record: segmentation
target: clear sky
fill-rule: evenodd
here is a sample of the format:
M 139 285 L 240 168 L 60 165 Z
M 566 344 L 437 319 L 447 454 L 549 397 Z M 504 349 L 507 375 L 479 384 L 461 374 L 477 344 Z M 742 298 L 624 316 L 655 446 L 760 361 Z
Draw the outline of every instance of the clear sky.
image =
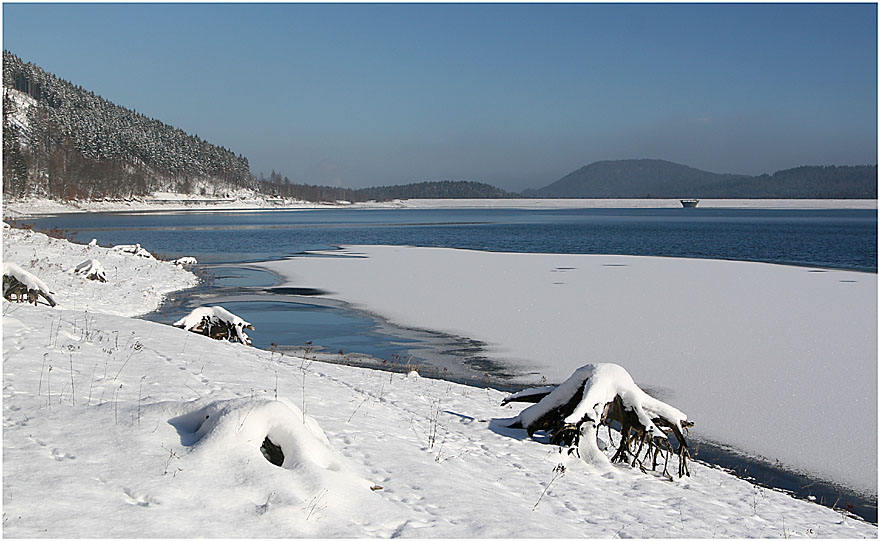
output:
M 279 171 L 295 182 L 356 187 L 437 180 L 474 180 L 513 190 L 543 186 L 592 161 L 628 158 L 661 158 L 716 172 L 758 174 L 801 165 L 877 164 L 877 4 L 45 4 L 3 4 L 3 48 L 116 103 L 248 156 L 253 173 Z

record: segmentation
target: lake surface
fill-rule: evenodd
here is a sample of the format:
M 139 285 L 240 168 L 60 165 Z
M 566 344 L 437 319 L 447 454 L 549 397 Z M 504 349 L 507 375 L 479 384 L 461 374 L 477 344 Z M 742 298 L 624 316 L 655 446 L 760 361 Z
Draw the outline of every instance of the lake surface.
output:
M 60 215 L 31 221 L 41 228 L 56 227 L 74 232 L 81 243 L 96 237 L 101 245 L 137 242 L 152 252 L 171 257 L 193 255 L 203 263 L 236 263 L 275 259 L 309 250 L 324 249 L 341 244 L 380 244 L 449 247 L 492 251 L 673 256 L 729 259 L 827 267 L 877 272 L 877 210 L 689 209 L 568 209 L 554 210 L 474 209 L 337 209 L 333 210 L 161 213 L 122 214 L 118 213 Z
M 507 369 L 483 355 L 480 343 L 465 337 L 451 336 L 425 329 L 395 327 L 375 316 L 320 297 L 321 292 L 277 287 L 278 279 L 267 272 L 246 267 L 248 263 L 281 258 L 345 244 L 413 245 L 511 252 L 672 256 L 740 260 L 877 272 L 877 210 L 712 209 L 574 209 L 552 210 L 474 209 L 341 209 L 286 211 L 69 214 L 24 221 L 44 230 L 55 227 L 74 233 L 74 240 L 85 243 L 96 237 L 101 246 L 138 243 L 162 259 L 197 256 L 205 283 L 168 303 L 145 318 L 169 324 L 199 305 L 219 303 L 255 325 L 256 331 L 249 331 L 256 347 L 301 353 L 307 350 L 329 361 L 402 370 L 418 364 L 423 375 L 506 388 Z M 836 488 L 706 444 L 697 457 L 728 468 L 759 483 L 787 490 L 802 497 L 814 496 L 827 505 L 842 497 L 840 505 L 853 505 L 850 510 L 876 523 L 876 500 L 869 501 Z
M 343 244 L 381 244 L 447 247 L 492 251 L 585 254 L 651 255 L 731 259 L 837 268 L 871 272 L 877 271 L 877 210 L 703 209 L 666 208 L 660 209 L 343 209 L 276 211 L 66 214 L 34 220 L 36 227 L 72 230 L 77 241 L 85 243 L 96 237 L 101 245 L 138 243 L 161 258 L 197 256 L 208 283 L 179 303 L 169 303 L 161 312 L 146 317 L 170 324 L 200 303 L 235 303 L 233 312 L 256 325 L 251 337 L 257 347 L 296 347 L 311 342 L 314 348 L 326 352 L 357 352 L 388 361 L 390 356 L 410 358 L 463 381 L 482 379 L 487 373 L 496 381 L 513 375 L 481 354 L 480 346 L 467 338 L 432 333 L 430 329 L 403 329 L 339 303 L 318 302 L 309 292 L 275 288 L 277 280 L 267 272 L 246 268 L 247 263 L 281 258 Z

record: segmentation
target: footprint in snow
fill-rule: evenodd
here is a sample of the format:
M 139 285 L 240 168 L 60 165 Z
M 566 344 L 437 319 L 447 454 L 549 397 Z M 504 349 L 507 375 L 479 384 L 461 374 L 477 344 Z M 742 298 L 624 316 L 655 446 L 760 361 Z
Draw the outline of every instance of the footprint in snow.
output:
M 66 459 L 75 459 L 76 457 L 69 453 L 63 452 L 57 448 L 53 448 L 51 452 L 51 456 L 57 461 L 62 461 Z
M 156 499 L 148 495 L 138 496 L 129 488 L 123 488 L 123 492 L 126 503 L 141 507 L 147 507 L 153 504 L 159 504 L 160 502 Z

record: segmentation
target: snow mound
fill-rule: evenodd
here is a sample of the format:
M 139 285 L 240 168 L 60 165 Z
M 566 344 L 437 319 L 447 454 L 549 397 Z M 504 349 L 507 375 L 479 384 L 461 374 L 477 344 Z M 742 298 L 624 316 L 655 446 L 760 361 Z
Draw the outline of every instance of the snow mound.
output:
M 104 282 L 107 282 L 106 272 L 102 264 L 97 259 L 90 259 L 81 263 L 74 269 L 71 271 L 75 274 L 86 277 L 88 279 Z
M 118 245 L 113 247 L 112 250 L 116 252 L 133 254 L 142 257 L 150 259 L 155 259 L 151 253 L 145 249 L 144 250 L 139 243 L 134 245 Z
M 344 513 L 347 507 L 362 498 L 370 498 L 372 484 L 355 473 L 331 447 L 327 437 L 317 422 L 287 398 L 275 400 L 238 399 L 189 403 L 192 411 L 168 420 L 176 429 L 183 445 L 189 449 L 185 470 L 203 469 L 206 474 L 227 476 L 226 482 L 238 482 L 244 485 L 274 485 L 277 499 L 299 501 L 305 514 L 310 513 L 310 502 L 313 509 L 332 516 L 336 513 Z M 282 460 L 274 463 L 267 455 L 267 443 L 282 453 Z
M 14 263 L 4 263 L 3 265 L 3 297 L 7 299 L 12 296 L 16 296 L 19 301 L 24 300 L 23 295 L 26 295 L 28 301 L 36 304 L 38 296 L 42 296 L 48 301 L 51 306 L 57 305 L 48 287 L 43 281 Z
M 250 344 L 250 339 L 244 331 L 245 328 L 253 330 L 253 325 L 219 306 L 208 306 L 194 309 L 191 313 L 173 323 L 173 326 L 182 328 L 186 330 L 209 336 L 218 339 L 227 339 L 231 341 L 238 341 L 244 344 Z

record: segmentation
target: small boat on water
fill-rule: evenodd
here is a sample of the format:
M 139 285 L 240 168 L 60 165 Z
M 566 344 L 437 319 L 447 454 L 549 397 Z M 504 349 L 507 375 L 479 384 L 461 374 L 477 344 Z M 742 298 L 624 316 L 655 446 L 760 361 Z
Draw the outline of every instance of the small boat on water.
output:
M 680 200 L 681 203 L 684 208 L 692 208 L 697 206 L 699 202 L 699 199 L 684 199 Z

